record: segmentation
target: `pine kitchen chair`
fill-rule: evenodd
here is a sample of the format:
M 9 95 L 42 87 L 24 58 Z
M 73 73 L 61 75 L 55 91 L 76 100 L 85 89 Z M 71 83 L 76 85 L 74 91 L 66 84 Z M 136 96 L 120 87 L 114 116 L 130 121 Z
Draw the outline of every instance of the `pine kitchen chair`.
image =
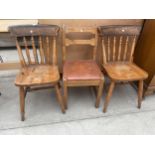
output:
M 16 39 L 16 46 L 17 48 L 20 61 L 22 67 L 20 72 L 17 76 L 15 81 L 15 85 L 19 87 L 20 105 L 21 116 L 21 120 L 24 121 L 25 117 L 25 99 L 27 91 L 29 91 L 47 88 L 51 87 L 55 87 L 56 92 L 62 112 L 63 112 L 64 114 L 65 110 L 62 98 L 60 91 L 59 84 L 60 77 L 58 68 L 57 63 L 56 40 L 59 31 L 59 27 L 55 25 L 25 25 L 21 26 L 13 26 L 9 27 L 9 31 L 11 32 L 11 36 L 15 37 Z
M 96 62 L 96 58 L 97 38 L 97 30 L 96 28 L 88 27 L 64 27 L 63 32 L 63 75 L 64 95 L 64 100 L 66 109 L 67 109 L 68 87 L 88 86 L 93 86 L 98 88 L 97 97 L 95 106 L 98 107 L 99 105 L 100 99 L 102 95 L 102 91 L 103 87 L 104 79 L 102 72 L 101 72 L 99 67 Z M 68 60 L 67 57 L 68 48 L 73 47 L 79 47 L 79 45 L 82 49 L 78 52 L 82 52 L 83 48 L 85 52 L 85 47 L 90 46 L 88 47 L 92 47 L 92 55 L 93 55 L 91 59 L 87 60 L 83 59 L 73 60 L 74 59 Z M 80 35 L 87 36 L 86 38 L 79 37 L 78 35 Z M 87 35 L 91 35 L 88 37 Z
M 143 80 L 147 78 L 148 74 L 140 68 L 133 63 L 133 55 L 136 43 L 139 35 L 141 31 L 141 26 L 132 26 L 134 25 L 128 26 L 121 25 L 119 26 L 103 26 L 99 27 L 99 33 L 101 37 L 103 53 L 103 67 L 111 81 L 107 96 L 106 97 L 104 105 L 103 112 L 106 112 L 108 104 L 112 94 L 114 87 L 117 82 L 123 82 L 139 81 L 138 92 L 138 108 L 142 107 L 141 106 L 142 97 L 143 91 Z

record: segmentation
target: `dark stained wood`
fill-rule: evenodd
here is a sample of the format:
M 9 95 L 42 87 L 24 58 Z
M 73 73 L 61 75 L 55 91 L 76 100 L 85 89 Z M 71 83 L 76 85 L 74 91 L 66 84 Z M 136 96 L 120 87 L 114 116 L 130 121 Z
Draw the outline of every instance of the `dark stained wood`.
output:
M 59 27 L 56 25 L 44 25 L 38 24 L 40 25 L 27 25 L 11 26 L 9 28 L 10 33 L 11 31 L 11 36 L 19 37 L 28 36 L 40 36 L 38 35 L 45 36 L 57 36 L 59 31 Z
M 97 37 L 97 33 L 96 28 L 90 27 L 65 27 L 63 31 L 63 76 L 64 92 L 65 108 L 68 108 L 67 104 L 68 92 L 68 87 L 87 86 L 95 86 L 99 87 L 95 107 L 99 107 L 100 100 L 102 93 L 104 81 L 104 78 L 100 69 L 96 62 L 96 55 Z M 89 52 L 93 52 L 91 60 L 68 60 L 67 58 L 68 46 L 76 46 L 77 48 L 77 45 L 82 47 L 87 46 L 91 46 L 93 49 Z M 78 38 L 78 34 L 80 37 L 81 33 L 82 35 L 86 34 L 85 38 Z
M 155 66 L 154 68 L 155 64 L 155 20 L 151 19 L 147 20 L 146 19 L 143 27 L 142 32 L 138 41 L 137 44 L 134 55 L 134 62 L 139 66 L 148 72 L 149 76 L 148 77 L 144 82 L 144 96 L 148 94 L 153 94 L 151 93 L 155 92 Z
M 59 26 L 51 26 L 47 25 L 37 26 L 38 25 L 32 26 L 27 25 L 29 26 L 24 25 L 26 26 L 16 26 L 10 27 L 11 35 L 16 37 L 16 44 L 22 68 L 20 72 L 17 76 L 15 81 L 15 85 L 19 87 L 20 91 L 20 98 L 21 116 L 21 120 L 24 121 L 25 117 L 24 118 L 25 107 L 24 109 L 25 102 L 26 92 L 32 89 L 35 90 L 49 86 L 54 86 L 56 91 L 56 93 L 62 112 L 65 113 L 65 110 L 62 97 L 60 92 L 59 83 L 60 77 L 57 62 L 55 59 L 57 59 L 56 54 L 56 42 L 56 35 L 58 35 Z M 47 51 L 45 53 L 44 50 L 44 43 L 46 43 L 46 47 Z M 54 56 L 52 60 L 50 60 L 50 55 L 54 54 Z M 51 48 L 50 47 L 51 44 L 54 39 L 54 41 L 52 45 L 55 47 Z M 30 45 L 29 47 L 27 42 L 31 42 L 31 48 Z M 42 38 L 46 38 L 46 42 L 42 41 L 44 39 Z M 49 39 L 49 35 L 50 37 L 52 39 Z
M 141 106 L 141 103 L 143 91 L 143 80 L 145 80 L 148 76 L 148 74 L 143 70 L 137 66 L 133 63 L 133 55 L 138 37 L 141 31 L 141 27 L 139 26 L 129 26 L 121 25 L 123 26 L 118 25 L 120 26 L 109 26 L 104 27 L 104 26 L 99 28 L 99 32 L 101 37 L 102 42 L 103 54 L 103 67 L 111 81 L 111 82 L 106 99 L 104 105 L 103 112 L 107 111 L 108 104 L 110 100 L 115 84 L 115 83 L 120 82 L 122 82 L 139 81 L 138 98 L 138 108 L 142 107 Z M 118 44 L 118 48 L 116 50 L 116 44 Z

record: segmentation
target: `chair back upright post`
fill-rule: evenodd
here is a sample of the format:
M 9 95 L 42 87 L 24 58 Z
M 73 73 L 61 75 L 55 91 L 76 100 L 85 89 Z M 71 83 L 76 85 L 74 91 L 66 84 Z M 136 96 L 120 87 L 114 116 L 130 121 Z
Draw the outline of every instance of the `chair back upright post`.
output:
M 15 37 L 16 39 L 16 45 L 18 52 L 19 57 L 22 67 L 26 67 L 32 65 L 46 64 L 57 65 L 57 61 L 56 42 L 56 38 L 58 34 L 59 30 L 59 27 L 55 25 L 23 25 L 21 26 L 13 26 L 9 27 L 9 31 L 11 32 L 11 36 Z
M 137 26 L 129 25 L 120 26 L 116 25 L 118 26 L 102 26 L 98 28 L 101 38 L 102 36 L 102 46 L 103 64 L 104 64 L 116 62 L 129 62 L 129 63 L 133 61 L 133 55 L 136 43 L 138 39 L 138 37 L 141 31 L 141 26 Z
M 80 45 L 83 46 L 88 45 L 93 47 L 93 54 L 92 59 L 95 60 L 96 60 L 96 56 L 97 44 L 97 32 L 96 28 L 92 27 L 64 27 L 63 30 L 63 35 L 62 33 L 63 39 L 63 64 L 66 61 L 67 57 L 67 47 L 72 46 Z M 80 39 L 78 38 L 70 37 L 70 35 L 74 35 L 75 36 L 79 34 L 87 34 L 92 35 L 88 38 L 80 38 Z

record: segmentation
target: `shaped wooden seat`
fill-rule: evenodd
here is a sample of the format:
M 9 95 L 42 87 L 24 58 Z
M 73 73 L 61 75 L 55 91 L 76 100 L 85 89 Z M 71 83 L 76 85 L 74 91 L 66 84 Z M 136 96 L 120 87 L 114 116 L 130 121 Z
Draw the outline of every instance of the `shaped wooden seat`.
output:
M 15 81 L 15 85 L 20 86 L 28 86 L 41 85 L 57 83 L 58 82 L 60 78 L 58 68 L 57 66 L 49 65 L 35 65 L 25 68 L 23 68 L 19 74 L 17 76 Z
M 96 57 L 97 37 L 97 32 L 95 28 L 87 27 L 66 27 L 65 29 L 64 27 L 63 40 L 63 74 L 64 94 L 65 106 L 67 109 L 67 105 L 68 87 L 83 86 L 93 86 L 98 87 L 98 90 L 96 102 L 95 106 L 98 107 L 102 93 L 104 78 L 100 69 L 96 62 Z M 68 50 L 67 49 L 72 46 L 73 47 L 79 46 L 82 47 L 80 48 L 89 46 L 92 47 L 93 57 L 92 59 L 88 60 L 68 60 L 66 59 Z M 90 35 L 85 38 L 78 38 L 76 37 L 81 35 L 81 34 L 84 36 L 89 34 Z
M 12 36 L 16 38 L 16 45 L 22 68 L 20 72 L 17 76 L 15 81 L 15 85 L 19 87 L 20 102 L 21 120 L 24 121 L 25 117 L 25 99 L 27 91 L 36 90 L 44 88 L 55 87 L 56 92 L 62 112 L 64 113 L 65 111 L 63 100 L 61 95 L 59 86 L 60 86 L 59 82 L 60 78 L 57 63 L 56 41 L 56 37 L 57 37 L 59 31 L 59 27 L 55 25 L 24 25 L 22 26 L 13 26 L 9 28 L 10 31 Z
M 143 70 L 134 64 L 128 63 L 110 63 L 112 64 L 108 64 L 103 66 L 105 69 L 108 75 L 112 80 L 117 81 L 128 81 L 139 80 L 143 80 L 147 78 L 148 74 Z
M 142 107 L 141 106 L 141 103 L 143 91 L 143 80 L 147 78 L 148 74 L 133 63 L 133 55 L 136 43 L 139 35 L 141 31 L 141 27 L 139 26 L 131 26 L 133 25 L 127 26 L 122 25 L 124 26 L 119 25 L 121 26 L 103 26 L 99 28 L 99 33 L 101 37 L 103 53 L 103 67 L 107 73 L 108 77 L 110 78 L 111 82 L 109 89 L 104 105 L 103 112 L 106 112 L 108 104 L 112 94 L 115 84 L 115 83 L 120 82 L 122 82 L 139 81 L 138 98 L 138 108 Z

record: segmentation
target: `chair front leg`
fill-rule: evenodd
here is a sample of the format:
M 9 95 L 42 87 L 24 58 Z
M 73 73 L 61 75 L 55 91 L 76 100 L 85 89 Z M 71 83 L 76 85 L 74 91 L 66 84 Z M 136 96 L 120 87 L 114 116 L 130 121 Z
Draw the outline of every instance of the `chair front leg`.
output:
M 21 117 L 21 121 L 24 121 L 25 119 L 25 92 L 24 87 L 19 87 L 20 103 L 20 107 Z
M 60 92 L 59 84 L 56 84 L 55 86 L 57 98 L 61 108 L 62 113 L 65 113 L 64 100 L 63 102 L 62 96 Z
M 68 99 L 68 95 L 67 82 L 65 81 L 62 83 L 64 84 L 63 89 L 64 87 L 64 101 L 65 109 L 69 108 L 68 107 L 67 101 Z
M 113 80 L 110 85 L 108 93 L 106 97 L 106 99 L 104 105 L 103 112 L 105 113 L 107 109 L 108 105 L 109 102 L 112 95 L 113 90 L 115 85 L 115 82 Z
M 141 106 L 142 99 L 143 93 L 143 80 L 141 80 L 139 81 L 138 92 L 138 107 L 140 110 Z
M 102 80 L 99 85 L 98 89 L 96 102 L 95 107 L 98 108 L 100 103 L 100 100 L 102 95 L 103 89 L 104 81 Z

